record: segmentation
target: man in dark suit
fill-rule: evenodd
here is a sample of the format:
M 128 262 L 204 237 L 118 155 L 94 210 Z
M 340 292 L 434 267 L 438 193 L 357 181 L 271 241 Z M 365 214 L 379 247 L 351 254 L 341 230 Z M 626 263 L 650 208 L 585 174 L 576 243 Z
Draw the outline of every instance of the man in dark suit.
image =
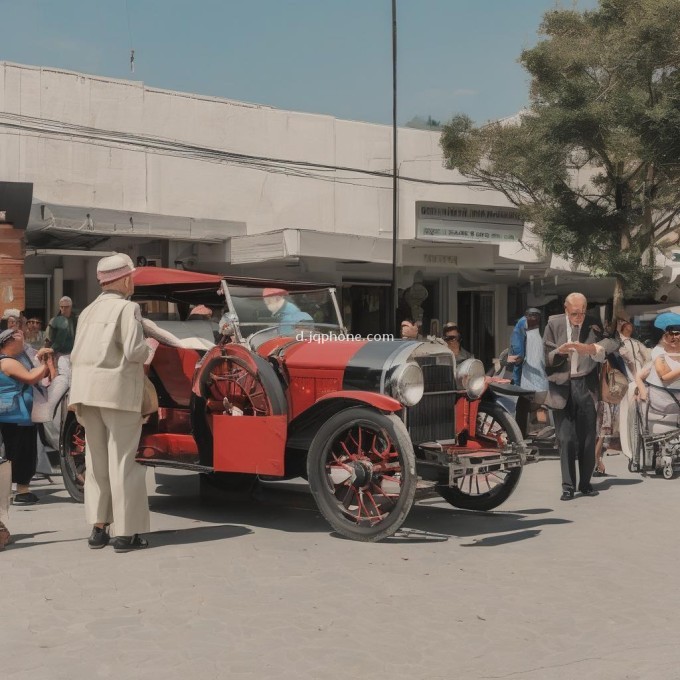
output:
M 550 317 L 544 335 L 545 365 L 549 383 L 549 390 L 546 404 L 554 409 L 556 435 L 560 452 L 562 480 L 562 501 L 572 500 L 576 487 L 576 460 L 580 461 L 578 490 L 585 496 L 597 495 L 590 482 L 595 463 L 596 423 L 596 405 L 599 390 L 598 367 L 604 360 L 607 353 L 615 351 L 619 345 L 618 341 L 604 338 L 600 327 L 586 316 L 587 300 L 581 293 L 571 293 L 565 300 L 565 314 Z

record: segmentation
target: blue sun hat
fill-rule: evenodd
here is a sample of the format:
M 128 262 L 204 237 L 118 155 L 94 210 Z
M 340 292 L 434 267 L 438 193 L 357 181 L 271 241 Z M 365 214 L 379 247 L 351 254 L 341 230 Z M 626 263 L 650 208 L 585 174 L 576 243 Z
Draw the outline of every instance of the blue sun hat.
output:
M 654 327 L 664 331 L 670 331 L 668 330 L 676 331 L 680 330 L 680 314 L 672 312 L 664 312 L 657 316 L 654 322 Z

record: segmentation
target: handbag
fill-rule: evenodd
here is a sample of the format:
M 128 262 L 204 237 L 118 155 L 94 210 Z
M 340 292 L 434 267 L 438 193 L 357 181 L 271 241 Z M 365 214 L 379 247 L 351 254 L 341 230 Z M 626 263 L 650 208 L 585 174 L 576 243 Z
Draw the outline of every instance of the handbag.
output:
M 627 392 L 629 383 L 627 377 L 619 370 L 613 367 L 607 359 L 602 366 L 601 377 L 601 400 L 606 403 L 615 405 L 619 403 Z
M 141 410 L 142 416 L 148 416 L 157 412 L 159 407 L 156 389 L 150 379 L 145 374 L 144 378 Z

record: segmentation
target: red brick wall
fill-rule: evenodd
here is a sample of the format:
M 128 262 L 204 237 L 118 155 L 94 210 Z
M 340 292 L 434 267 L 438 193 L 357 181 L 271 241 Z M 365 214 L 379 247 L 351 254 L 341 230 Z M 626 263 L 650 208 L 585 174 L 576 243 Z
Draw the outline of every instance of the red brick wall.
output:
M 14 229 L 12 225 L 7 223 L 0 223 L 0 313 L 9 308 L 25 309 L 24 259 L 25 253 L 24 234 L 22 230 Z

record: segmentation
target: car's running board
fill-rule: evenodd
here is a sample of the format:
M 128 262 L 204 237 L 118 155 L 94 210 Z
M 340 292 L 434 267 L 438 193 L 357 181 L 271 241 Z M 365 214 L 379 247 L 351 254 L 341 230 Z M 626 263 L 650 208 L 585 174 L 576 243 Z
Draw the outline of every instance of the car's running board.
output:
M 186 470 L 202 473 L 211 473 L 215 472 L 213 467 L 197 464 L 174 461 L 162 460 L 154 459 L 136 458 L 136 462 L 137 462 L 143 465 L 155 467 L 162 467 Z

